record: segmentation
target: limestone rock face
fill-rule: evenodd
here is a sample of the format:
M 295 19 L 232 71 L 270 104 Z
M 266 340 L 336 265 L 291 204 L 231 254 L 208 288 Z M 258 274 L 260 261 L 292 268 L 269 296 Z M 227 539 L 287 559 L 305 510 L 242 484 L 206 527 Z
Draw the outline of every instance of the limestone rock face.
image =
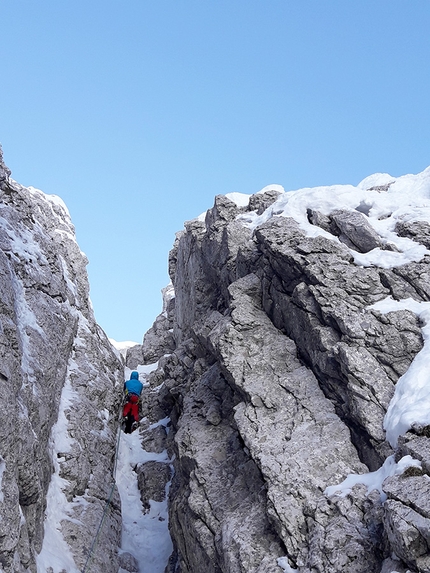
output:
M 428 468 L 428 438 L 424 434 L 400 443 L 396 456 L 410 455 L 422 462 L 421 476 L 396 476 L 384 484 L 388 500 L 384 503 L 379 493 L 358 485 L 347 495 L 325 496 L 327 486 L 340 483 L 348 474 L 375 471 L 393 451 L 384 436 L 383 421 L 397 382 L 424 345 L 418 316 L 407 310 L 383 313 L 369 307 L 388 296 L 428 300 L 428 258 L 391 269 L 356 264 L 353 253 L 368 253 L 376 248 L 395 252 L 397 248 L 378 235 L 366 218 L 370 207 L 364 202 L 353 211 L 337 210 L 330 215 L 308 210 L 308 222 L 325 231 L 309 237 L 294 219 L 286 217 L 265 218 L 253 231 L 238 219 L 253 209 L 260 216 L 275 201 L 277 194 L 251 196 L 249 207 L 239 207 L 228 196 L 216 196 L 214 207 L 207 212 L 206 219 L 189 221 L 178 236 L 168 262 L 176 297 L 172 316 L 174 348 L 169 344 L 153 377 L 159 386 L 159 404 L 172 421 L 175 456 L 174 473 L 170 495 L 170 529 L 176 548 L 176 560 L 166 571 L 225 573 L 281 571 L 276 558 L 301 573 L 379 573 L 383 571 L 427 571 L 429 557 L 426 492 Z M 425 244 L 428 226 L 405 224 L 398 233 Z
M 410 455 L 421 462 L 422 469 L 412 468 L 400 476 L 393 476 L 384 481 L 383 487 L 388 499 L 384 506 L 384 522 L 390 544 L 394 547 L 397 555 L 413 570 L 423 572 L 430 571 L 430 500 L 429 496 L 430 486 L 430 440 L 428 436 L 430 428 L 416 428 L 402 437 L 399 441 L 399 456 Z
M 104 333 L 96 324 L 91 307 L 86 269 L 87 259 L 78 247 L 67 210 L 59 199 L 31 188 L 25 188 L 12 181 L 1 157 L 0 166 L 0 507 L 0 567 L 5 573 L 32 572 L 46 573 L 51 565 L 47 541 L 63 546 L 70 572 L 80 571 L 84 564 L 111 489 L 119 400 L 118 384 L 122 376 L 122 367 Z M 121 524 L 119 498 L 114 494 L 111 513 L 107 519 L 107 534 L 93 560 L 96 569 L 116 573 L 118 569 L 116 550 L 120 539 Z M 64 511 L 58 513 L 60 504 Z
M 305 237 L 294 220 L 282 218 L 266 224 L 257 229 L 256 238 L 265 258 L 263 283 L 263 305 L 274 324 L 296 342 L 301 356 L 317 375 L 324 393 L 334 402 L 341 418 L 346 421 L 362 460 L 372 469 L 377 469 L 385 457 L 386 444 L 383 429 L 383 418 L 394 390 L 394 385 L 400 375 L 404 374 L 414 356 L 422 347 L 421 331 L 416 316 L 408 311 L 398 312 L 386 315 L 366 310 L 372 304 L 391 293 L 382 283 L 378 269 L 354 266 L 347 249 L 323 237 L 312 239 Z
M 174 290 L 172 284 L 162 290 L 163 298 L 163 311 L 158 315 L 150 329 L 145 333 L 142 345 L 137 345 L 127 350 L 126 357 L 126 364 L 129 368 L 134 369 L 139 365 L 152 364 L 158 361 L 163 355 L 171 352 L 175 347 L 175 342 L 173 336 L 173 327 L 175 304 Z
M 127 351 L 126 366 L 147 365 L 138 433 L 145 453 L 132 467 L 146 517 L 169 496 L 169 527 L 175 547 L 164 573 L 306 573 L 430 573 L 430 425 L 414 423 L 393 448 L 385 438 L 384 421 L 397 385 L 425 344 L 420 317 L 410 310 L 378 311 L 380 301 L 408 299 L 418 303 L 430 300 L 429 223 L 403 209 L 402 218 L 383 227 L 393 208 L 379 209 L 373 194 L 386 194 L 396 182 L 387 176 L 374 176 L 358 190 L 361 196 L 340 208 L 305 204 L 304 219 L 282 210 L 286 200 L 277 188 L 268 188 L 250 198 L 248 206 L 231 196 L 218 196 L 205 217 L 186 222 L 169 256 L 171 283 L 163 293 L 163 309 L 142 342 Z M 0 154 L 0 569 L 6 573 L 81 573 L 90 558 L 93 570 L 109 573 L 137 572 L 140 564 L 130 552 L 118 551 L 121 535 L 121 501 L 114 485 L 118 420 L 123 381 L 122 364 L 93 317 L 85 268 L 87 262 L 76 243 L 72 224 L 62 201 L 13 182 Z M 359 482 L 347 490 L 338 485 L 349 475 L 378 470 L 389 455 L 393 465 L 408 456 L 414 463 L 403 472 L 391 474 L 378 489 Z M 96 548 L 91 549 L 98 526 L 105 514 L 105 526 Z M 63 565 L 59 568 L 50 550 L 59 546 Z M 398 263 L 378 265 L 382 253 Z

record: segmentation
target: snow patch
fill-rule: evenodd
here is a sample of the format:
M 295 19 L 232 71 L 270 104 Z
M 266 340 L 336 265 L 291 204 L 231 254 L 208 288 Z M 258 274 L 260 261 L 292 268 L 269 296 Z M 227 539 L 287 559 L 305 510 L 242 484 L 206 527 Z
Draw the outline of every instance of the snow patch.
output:
M 52 429 L 51 439 L 53 446 L 53 453 L 57 459 L 57 453 L 67 453 L 71 451 L 72 441 L 68 433 L 68 421 L 66 416 L 66 412 L 71 406 L 73 402 L 73 399 L 77 397 L 76 393 L 72 388 L 69 376 L 67 378 L 63 388 L 60 401 L 58 419 Z M 73 368 L 69 370 L 69 372 L 74 369 Z
M 233 192 L 225 195 L 229 200 L 233 202 L 239 207 L 247 207 L 249 204 L 249 202 L 251 195 L 237 192 Z
M 283 192 L 277 200 L 260 215 L 254 212 L 239 215 L 237 219 L 250 229 L 254 229 L 274 217 L 292 217 L 308 237 L 322 236 L 339 243 L 338 238 L 308 220 L 308 209 L 316 210 L 327 216 L 337 210 L 358 211 L 362 213 L 366 220 L 380 236 L 382 244 L 391 243 L 397 250 L 387 251 L 378 248 L 366 253 L 359 253 L 353 249 L 349 249 L 357 265 L 387 268 L 397 267 L 406 263 L 418 261 L 430 253 L 424 246 L 407 238 L 399 237 L 395 231 L 395 227 L 398 222 L 413 221 L 430 221 L 430 168 L 417 175 L 407 175 L 396 179 L 387 174 L 376 174 L 365 179 L 358 186 L 346 185 L 339 185 L 300 189 L 295 191 Z M 386 185 L 386 191 L 380 189 Z
M 62 222 L 66 222 L 71 226 L 71 219 L 69 211 L 66 205 L 62 199 L 58 196 L 53 194 L 46 194 L 42 191 L 31 186 L 26 188 L 25 188 L 29 193 L 36 196 L 40 199 L 47 203 L 51 208 L 53 214 L 56 218 L 61 220 Z M 58 207 L 64 212 L 59 215 L 58 212 Z M 57 210 L 53 208 L 57 206 Z
M 40 553 L 36 558 L 37 567 L 38 571 L 46 571 L 51 570 L 55 573 L 61 573 L 66 570 L 69 573 L 81 573 L 75 563 L 68 545 L 65 541 L 61 532 L 61 521 L 65 519 L 70 519 L 65 510 L 68 504 L 66 497 L 63 492 L 63 488 L 67 483 L 67 481 L 59 477 L 59 465 L 57 461 L 54 475 L 52 476 L 47 496 L 47 508 L 45 513 L 44 536 L 42 549 Z
M 256 193 L 259 194 L 263 194 L 270 191 L 275 191 L 279 193 L 285 193 L 285 191 L 284 187 L 278 184 L 271 184 L 266 186 Z
M 155 429 L 156 428 L 160 426 L 163 426 L 164 428 L 168 428 L 167 427 L 170 422 L 170 418 L 169 417 L 165 417 L 157 422 L 152 424 L 149 426 L 149 430 Z
M 358 484 L 363 484 L 367 486 L 367 494 L 374 490 L 378 490 L 380 494 L 382 503 L 386 500 L 386 495 L 382 489 L 382 484 L 387 477 L 403 474 L 406 469 L 411 466 L 421 468 L 421 462 L 412 458 L 410 455 L 404 456 L 397 464 L 395 461 L 395 456 L 393 455 L 387 458 L 379 470 L 362 475 L 356 474 L 349 474 L 344 481 L 337 485 L 327 487 L 323 494 L 329 497 L 337 493 L 344 497 L 349 494 L 354 486 Z
M 31 364 L 32 360 L 30 348 L 30 336 L 29 329 L 37 332 L 45 339 L 45 333 L 37 322 L 36 316 L 28 304 L 25 297 L 25 291 L 22 283 L 19 278 L 13 275 L 12 280 L 14 286 L 15 296 L 14 304 L 18 331 L 20 335 L 22 350 L 21 367 L 23 372 L 27 374 L 29 380 L 34 382 L 34 371 Z M 35 392 L 35 387 L 32 391 Z
M 109 338 L 110 343 L 114 346 L 117 350 L 122 351 L 137 345 L 141 343 L 131 341 L 124 341 L 118 342 L 112 338 Z
M 430 362 L 430 302 L 422 302 L 416 301 L 411 298 L 395 301 L 390 296 L 367 308 L 379 311 L 384 314 L 401 310 L 409 310 L 418 316 L 422 324 L 422 332 L 424 343 L 424 347 L 415 357 L 407 371 L 397 382 L 394 395 L 387 410 L 384 420 L 384 427 L 388 440 L 394 449 L 397 444 L 398 437 L 408 431 L 414 423 L 426 426 L 430 424 L 430 370 L 428 366 Z
M 289 565 L 287 557 L 282 557 L 277 559 L 277 562 L 278 566 L 282 568 L 285 573 L 297 573 L 299 569 L 294 569 Z
M 158 367 L 158 361 L 156 362 L 151 364 L 145 365 L 138 365 L 135 369 L 131 369 L 127 367 L 125 369 L 125 373 L 126 379 L 129 379 L 130 375 L 132 371 L 137 371 L 139 374 L 139 379 L 145 381 L 151 372 L 155 371 Z
M 386 173 L 377 173 L 367 177 L 360 182 L 357 186 L 360 189 L 367 190 L 371 189 L 375 187 L 384 187 L 393 183 L 395 179 L 390 175 Z
M 107 408 L 102 409 L 104 410 L 98 411 L 97 415 L 98 419 L 100 419 L 103 425 L 103 429 L 98 432 L 93 431 L 92 429 L 92 433 L 98 434 L 99 438 L 109 438 L 111 435 L 111 431 L 108 426 L 110 416 L 109 412 Z
M 123 341 L 119 342 L 115 340 L 112 338 L 108 338 L 108 339 L 112 346 L 116 354 L 120 359 L 121 357 L 125 359 L 127 352 L 128 349 L 140 344 L 140 343 L 132 341 Z
M 71 281 L 69 272 L 67 266 L 66 262 L 62 256 L 59 256 L 63 271 L 63 276 L 67 286 L 72 294 L 76 297 L 78 293 L 77 292 L 77 287 L 75 283 Z
M 17 223 L 17 227 L 12 227 L 8 221 L 2 217 L 0 217 L 0 226 L 7 234 L 10 240 L 10 244 L 11 254 L 17 258 L 31 264 L 33 260 L 36 260 L 43 264 L 47 264 L 47 261 L 40 248 L 36 238 L 35 233 L 33 233 L 21 223 Z M 41 226 L 36 221 L 35 227 L 42 235 L 44 232 Z
M 61 532 L 61 520 L 71 520 L 66 510 L 70 505 L 63 491 L 69 482 L 60 476 L 60 461 L 65 460 L 57 455 L 71 451 L 71 439 L 67 431 L 68 423 L 65 412 L 70 406 L 75 395 L 68 376 L 61 395 L 58 419 L 52 429 L 50 443 L 54 472 L 51 478 L 46 499 L 47 503 L 45 514 L 43 543 L 41 552 L 36 558 L 38 571 L 44 571 L 52 569 L 53 573 L 60 573 L 64 571 L 71 573 L 81 573 L 75 563 L 70 549 Z

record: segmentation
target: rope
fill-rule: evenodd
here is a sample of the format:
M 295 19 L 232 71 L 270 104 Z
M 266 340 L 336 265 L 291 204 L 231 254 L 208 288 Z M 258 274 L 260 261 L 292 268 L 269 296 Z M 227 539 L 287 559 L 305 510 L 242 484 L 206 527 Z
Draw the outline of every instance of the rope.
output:
M 112 474 L 114 482 L 116 482 L 116 474 L 118 461 L 118 457 L 119 447 L 121 435 L 121 428 L 119 425 L 118 430 L 118 435 L 116 447 L 115 452 L 114 463 L 113 474 Z
M 99 536 L 103 527 L 106 516 L 109 509 L 110 505 L 116 485 L 116 474 L 118 461 L 118 457 L 119 447 L 121 435 L 121 429 L 120 425 L 119 425 L 118 430 L 118 434 L 115 451 L 114 462 L 114 466 L 112 474 L 113 481 L 109 496 L 106 502 L 104 512 L 98 528 L 96 534 L 88 554 L 87 559 L 81 573 L 86 573 L 89 569 L 90 563 L 98 543 Z M 120 424 L 122 407 L 121 408 L 119 419 L 119 424 Z
M 91 547 L 84 567 L 81 573 L 85 573 L 88 569 L 89 565 L 95 549 L 98 542 L 99 536 L 102 529 L 107 512 L 109 510 L 110 504 L 116 484 L 113 482 L 109 497 L 106 503 L 104 512 L 96 534 Z

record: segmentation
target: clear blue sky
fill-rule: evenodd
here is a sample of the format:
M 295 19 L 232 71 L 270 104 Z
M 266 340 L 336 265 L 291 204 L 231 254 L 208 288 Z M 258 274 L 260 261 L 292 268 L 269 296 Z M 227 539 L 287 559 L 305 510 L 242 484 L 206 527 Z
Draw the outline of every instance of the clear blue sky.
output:
M 81 247 L 91 261 L 88 269 L 96 317 L 109 336 L 119 340 L 140 340 L 161 308 L 160 289 L 167 284 L 167 257 L 175 236 L 185 222 L 210 207 L 216 194 L 234 192 L 252 193 L 273 182 L 288 189 L 327 184 L 356 183 L 373 172 L 388 172 L 394 176 L 418 172 L 430 165 L 430 0 L 95 0 L 0 0 L 1 36 L 0 138 L 6 161 L 15 180 L 61 196 L 69 207 Z

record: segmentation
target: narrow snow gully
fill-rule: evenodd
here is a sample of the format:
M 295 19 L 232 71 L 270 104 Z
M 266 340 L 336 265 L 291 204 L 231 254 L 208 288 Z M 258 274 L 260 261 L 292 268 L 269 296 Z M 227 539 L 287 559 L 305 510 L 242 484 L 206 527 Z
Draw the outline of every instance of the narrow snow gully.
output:
M 146 382 L 147 375 L 158 367 L 156 363 L 135 368 L 139 373 L 140 380 L 144 383 L 142 411 L 143 416 L 137 429 L 131 434 L 125 434 L 121 429 L 116 475 L 116 481 L 121 500 L 122 514 L 122 530 L 120 556 L 120 573 L 135 571 L 142 573 L 164 573 L 167 564 L 173 549 L 168 527 L 168 511 L 167 502 L 173 467 L 163 439 L 168 433 L 169 418 L 165 418 L 155 423 L 150 424 L 151 398 L 156 394 Z M 129 378 L 131 369 L 125 368 L 125 379 Z

